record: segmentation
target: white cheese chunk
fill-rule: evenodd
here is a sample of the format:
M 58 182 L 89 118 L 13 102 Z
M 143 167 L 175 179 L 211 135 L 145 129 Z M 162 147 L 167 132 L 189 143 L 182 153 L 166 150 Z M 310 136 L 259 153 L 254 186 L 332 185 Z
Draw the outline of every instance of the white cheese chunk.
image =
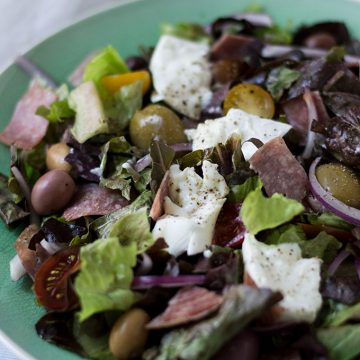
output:
M 193 168 L 187 168 L 181 171 L 178 164 L 170 167 L 169 197 L 165 197 L 164 206 L 165 216 L 158 220 L 155 225 L 153 232 L 154 238 L 164 238 L 168 246 L 168 250 L 170 254 L 177 256 L 185 252 L 189 255 L 192 255 L 203 252 L 211 243 L 215 225 L 218 215 L 226 199 L 228 192 L 228 188 L 224 179 L 217 171 L 217 165 L 205 160 L 202 167 L 203 179 L 198 175 Z
M 208 60 L 209 47 L 206 43 L 195 42 L 168 35 L 163 35 L 160 39 L 153 53 L 150 64 L 154 87 L 157 93 L 152 100 L 157 101 L 163 100 L 172 107 L 181 113 L 192 118 L 198 118 L 202 108 L 210 101 L 212 94 L 210 90 L 211 77 L 210 64 Z
M 313 322 L 322 304 L 322 297 L 319 291 L 320 283 L 321 279 L 320 274 L 321 260 L 317 258 L 311 258 L 305 259 L 301 257 L 301 250 L 297 243 L 288 243 L 277 245 L 267 245 L 256 240 L 254 236 L 247 233 L 242 247 L 242 251 L 245 270 L 257 286 L 269 288 L 275 291 L 280 291 L 284 298 L 279 304 L 283 310 L 280 316 L 280 320 L 285 321 L 300 321 Z
M 230 109 L 226 116 L 212 120 L 207 120 L 203 123 L 199 124 L 196 129 L 190 129 L 185 131 L 188 138 L 193 141 L 193 150 L 204 149 L 212 147 L 220 143 L 225 144 L 227 140 L 231 135 L 236 134 L 240 135 L 241 140 L 243 144 L 242 149 L 245 160 L 249 160 L 251 156 L 255 153 L 257 149 L 252 143 L 243 143 L 252 138 L 258 139 L 265 143 L 276 137 L 282 137 L 291 129 L 290 125 L 257 116 L 238 109 Z

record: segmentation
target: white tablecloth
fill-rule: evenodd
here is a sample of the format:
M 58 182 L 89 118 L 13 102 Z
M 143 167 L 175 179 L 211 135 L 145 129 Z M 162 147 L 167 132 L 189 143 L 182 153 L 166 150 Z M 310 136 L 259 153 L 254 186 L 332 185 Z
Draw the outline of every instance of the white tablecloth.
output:
M 93 14 L 106 8 L 120 4 L 127 0 L 58 0 L 54 1 L 44 0 L 0 0 L 0 41 L 0 71 L 10 64 L 16 56 L 23 53 L 48 36 L 79 19 Z M 0 342 L 0 360 L 18 360 L 6 347 L 5 345 Z

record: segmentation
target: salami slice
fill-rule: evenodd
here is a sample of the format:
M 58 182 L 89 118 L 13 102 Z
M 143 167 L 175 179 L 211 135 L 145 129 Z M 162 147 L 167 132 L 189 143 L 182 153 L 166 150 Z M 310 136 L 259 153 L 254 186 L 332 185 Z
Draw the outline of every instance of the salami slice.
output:
M 108 189 L 93 183 L 93 184 L 80 185 L 77 191 L 69 206 L 64 211 L 63 215 L 67 221 L 73 220 L 84 216 L 99 215 L 106 215 L 127 205 L 128 201 L 121 196 L 118 191 Z
M 308 178 L 306 172 L 290 151 L 282 138 L 277 137 L 263 145 L 249 160 L 252 168 L 258 173 L 264 185 L 267 194 L 270 196 L 275 193 L 279 193 L 296 200 L 301 201 L 306 195 L 308 191 Z
M 186 287 L 181 289 L 177 293 L 169 302 L 168 306 L 164 312 L 147 324 L 147 329 L 162 329 L 187 324 L 187 323 L 199 320 L 215 312 L 219 308 L 223 301 L 223 297 L 215 293 L 204 288 L 193 286 L 195 287 Z
M 37 108 L 42 105 L 48 106 L 56 100 L 56 95 L 52 90 L 43 86 L 38 80 L 34 80 L 25 94 L 20 100 L 17 105 L 11 120 L 7 127 L 0 133 L 0 142 L 9 145 L 14 145 L 19 148 L 24 149 L 29 149 L 40 143 L 46 133 L 48 126 L 48 121 L 40 116 L 36 115 Z
M 35 273 L 36 257 L 36 252 L 28 248 L 31 238 L 40 230 L 34 225 L 30 225 L 24 229 L 17 239 L 15 245 L 16 251 L 18 255 L 23 266 L 28 274 L 33 277 Z

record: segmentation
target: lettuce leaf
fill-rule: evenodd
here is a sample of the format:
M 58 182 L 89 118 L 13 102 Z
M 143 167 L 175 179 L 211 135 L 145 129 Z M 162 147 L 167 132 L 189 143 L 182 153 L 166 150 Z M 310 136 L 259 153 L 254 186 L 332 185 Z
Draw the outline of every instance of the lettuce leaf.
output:
M 272 234 L 266 238 L 265 243 L 275 245 L 285 243 L 298 243 L 302 251 L 302 256 L 306 258 L 317 257 L 322 259 L 326 262 L 331 261 L 335 256 L 342 245 L 335 237 L 324 232 L 320 232 L 314 239 L 307 239 L 305 234 L 300 226 L 296 225 L 286 225 L 278 229 L 274 230 Z
M 347 306 L 343 304 L 337 304 L 337 309 L 333 312 L 325 319 L 324 325 L 328 327 L 335 326 L 333 327 L 339 326 L 344 324 L 353 318 L 358 318 L 360 314 L 360 302 L 356 304 L 351 306 Z
M 120 219 L 127 214 L 135 211 L 145 206 L 150 206 L 152 203 L 152 195 L 151 191 L 145 191 L 137 197 L 131 204 L 107 215 L 100 217 L 91 223 L 90 228 L 101 238 L 107 238 L 111 229 L 116 222 Z
M 179 22 L 175 24 L 170 24 L 166 23 L 161 25 L 161 35 L 170 35 L 189 40 L 194 41 L 210 43 L 210 38 L 201 25 L 192 23 L 183 22 Z
M 79 320 L 83 321 L 94 314 L 108 310 L 126 310 L 135 302 L 136 297 L 130 288 L 133 278 L 133 273 L 132 269 L 136 264 L 136 259 L 137 247 L 134 240 L 125 246 L 121 245 L 117 237 L 110 237 L 106 239 L 100 239 L 90 244 L 81 247 L 81 269 L 75 281 L 75 289 L 80 301 L 81 307 L 79 314 Z
M 348 223 L 334 214 L 330 212 L 325 212 L 319 215 L 313 214 L 304 214 L 304 215 L 306 219 L 310 224 L 321 225 L 325 225 L 334 227 L 345 230 L 350 230 L 354 228 L 354 225 Z
M 108 46 L 100 51 L 86 66 L 84 70 L 83 78 L 83 82 L 93 81 L 97 87 L 99 92 L 102 97 L 107 97 L 107 92 L 103 85 L 102 86 L 101 80 L 104 76 L 125 73 L 129 71 L 128 67 L 116 49 L 115 50 L 112 46 Z
M 145 206 L 135 211 L 127 213 L 116 221 L 110 230 L 109 237 L 117 237 L 119 240 L 121 245 L 126 246 L 135 240 L 137 247 L 137 252 L 142 253 L 154 243 L 154 239 L 150 230 L 150 225 L 148 220 L 147 209 Z
M 73 109 L 71 109 L 67 100 L 57 100 L 50 105 L 50 107 L 43 106 L 43 105 L 39 107 L 36 111 L 36 114 L 41 116 L 48 120 L 51 123 L 55 123 L 62 122 L 67 119 L 71 118 L 75 116 L 75 113 Z
M 271 229 L 288 222 L 296 216 L 300 214 L 304 211 L 304 206 L 295 200 L 289 199 L 282 195 L 277 193 L 273 194 L 270 198 L 265 197 L 262 192 L 261 188 L 257 188 L 257 189 L 249 193 L 244 201 L 240 212 L 242 220 L 246 228 L 251 234 L 255 235 L 263 230 Z
M 194 325 L 174 330 L 168 333 L 163 337 L 159 348 L 153 348 L 147 351 L 142 357 L 147 360 L 165 360 L 182 359 L 193 360 L 200 359 L 204 360 L 211 359 L 216 352 L 250 322 L 259 316 L 275 302 L 276 295 L 267 289 L 256 289 L 243 285 L 228 287 L 224 294 L 224 302 L 216 315 L 199 322 Z
M 249 178 L 248 178 L 245 182 L 239 185 L 236 185 L 232 186 L 229 195 L 229 200 L 234 203 L 242 203 L 248 194 L 252 191 L 258 188 L 262 188 L 262 183 L 259 177 L 258 176 L 254 176 Z
M 300 72 L 296 70 L 290 69 L 285 66 L 281 66 L 271 70 L 267 78 L 266 83 L 267 90 L 271 93 L 272 97 L 277 101 L 279 101 L 283 94 L 285 89 L 289 89 L 293 82 L 297 80 L 300 76 Z
M 351 360 L 356 358 L 356 356 L 360 354 L 360 348 L 359 344 L 360 334 L 360 325 L 359 324 L 355 325 L 349 325 L 337 327 L 333 327 L 324 329 L 320 329 L 317 331 L 317 335 L 320 341 L 327 349 L 329 353 L 331 359 Z
M 108 118 L 109 127 L 111 133 L 120 133 L 127 128 L 131 119 L 137 110 L 141 109 L 142 105 L 142 81 L 137 81 L 135 83 L 121 87 L 117 93 L 115 93 L 111 101 L 110 100 L 105 109 L 105 112 Z

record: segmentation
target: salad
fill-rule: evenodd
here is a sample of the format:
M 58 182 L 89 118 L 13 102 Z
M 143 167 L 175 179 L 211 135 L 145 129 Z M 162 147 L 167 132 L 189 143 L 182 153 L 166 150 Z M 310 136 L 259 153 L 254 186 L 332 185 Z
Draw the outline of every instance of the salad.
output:
M 25 226 L 15 244 L 16 253 L 10 263 L 11 280 L 16 281 L 25 275 L 32 278 L 35 301 L 46 311 L 35 325 L 36 332 L 43 339 L 88 358 L 165 360 L 182 359 L 356 359 L 360 354 L 360 84 L 359 76 L 360 43 L 351 37 L 345 24 L 335 21 L 324 22 L 298 28 L 280 27 L 264 12 L 243 12 L 216 19 L 210 24 L 179 23 L 162 25 L 160 38 L 153 48 L 142 48 L 138 55 L 124 59 L 112 45 L 92 52 L 62 86 L 24 56 L 15 62 L 32 77 L 28 90 L 19 101 L 8 125 L 0 134 L 0 141 L 11 148 L 10 176 L 0 175 L 0 215 L 8 226 L 21 222 Z

